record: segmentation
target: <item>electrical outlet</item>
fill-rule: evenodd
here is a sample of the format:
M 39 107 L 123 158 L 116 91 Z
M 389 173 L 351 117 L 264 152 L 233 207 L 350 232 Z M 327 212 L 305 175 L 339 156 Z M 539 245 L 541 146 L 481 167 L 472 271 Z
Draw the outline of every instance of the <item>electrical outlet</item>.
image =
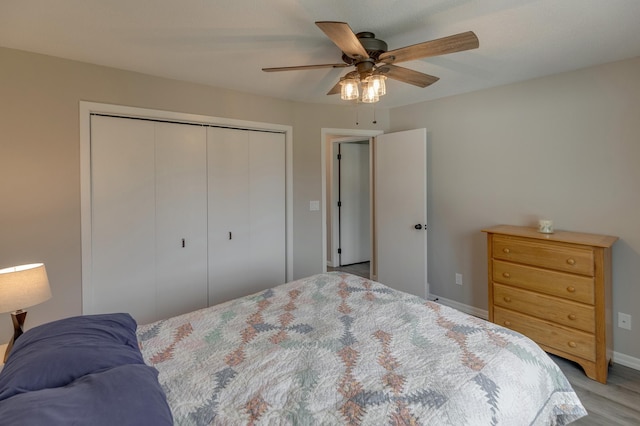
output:
M 619 312 L 618 313 L 618 327 L 624 329 L 631 330 L 631 315 Z
M 462 285 L 463 283 L 463 279 L 462 274 L 458 273 L 456 273 L 455 276 L 455 281 L 457 285 Z

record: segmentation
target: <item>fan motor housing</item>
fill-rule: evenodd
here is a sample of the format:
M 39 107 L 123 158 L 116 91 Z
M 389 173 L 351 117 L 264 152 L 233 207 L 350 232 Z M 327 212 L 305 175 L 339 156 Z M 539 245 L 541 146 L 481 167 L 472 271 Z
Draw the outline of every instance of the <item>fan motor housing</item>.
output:
M 377 63 L 378 58 L 381 53 L 386 52 L 388 48 L 387 44 L 383 41 L 375 38 L 375 34 L 372 32 L 365 32 L 367 31 L 357 33 L 356 36 L 368 54 L 370 59 Z M 359 61 L 355 59 L 348 56 L 343 52 L 342 58 L 345 63 L 352 65 L 358 63 Z

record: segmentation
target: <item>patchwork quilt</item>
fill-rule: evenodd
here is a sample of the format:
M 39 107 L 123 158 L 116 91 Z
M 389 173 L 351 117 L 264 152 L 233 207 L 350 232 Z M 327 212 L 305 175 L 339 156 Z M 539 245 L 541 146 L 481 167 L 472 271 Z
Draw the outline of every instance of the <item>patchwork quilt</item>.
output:
M 520 334 L 445 306 L 394 290 L 388 286 L 356 276 L 335 272 L 309 277 L 205 309 L 138 327 L 137 336 L 145 362 L 157 368 L 176 425 L 457 425 L 564 425 L 587 414 L 566 378 L 551 359 L 532 341 Z

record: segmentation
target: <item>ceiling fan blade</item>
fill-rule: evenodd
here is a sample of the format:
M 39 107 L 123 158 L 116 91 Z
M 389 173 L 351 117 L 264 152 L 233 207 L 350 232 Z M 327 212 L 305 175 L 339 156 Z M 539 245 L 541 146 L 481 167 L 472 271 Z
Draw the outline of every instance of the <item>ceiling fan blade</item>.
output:
M 338 63 L 336 64 L 324 64 L 310 65 L 300 66 L 280 67 L 266 68 L 262 68 L 262 71 L 269 72 L 285 71 L 300 70 L 318 69 L 327 68 L 342 68 L 350 66 L 345 63 Z
M 340 94 L 341 92 L 341 85 L 339 81 L 327 94 L 328 95 Z
M 424 88 L 434 83 L 440 78 L 406 68 L 388 64 L 379 66 L 378 71 L 389 78 Z
M 315 23 L 333 42 L 343 52 L 348 56 L 355 59 L 365 59 L 369 57 L 368 53 L 347 23 L 342 22 L 320 21 Z
M 417 44 L 385 52 L 379 56 L 379 61 L 386 63 L 395 63 L 419 59 L 478 48 L 479 46 L 479 41 L 476 35 L 471 31 L 466 32 L 438 39 Z

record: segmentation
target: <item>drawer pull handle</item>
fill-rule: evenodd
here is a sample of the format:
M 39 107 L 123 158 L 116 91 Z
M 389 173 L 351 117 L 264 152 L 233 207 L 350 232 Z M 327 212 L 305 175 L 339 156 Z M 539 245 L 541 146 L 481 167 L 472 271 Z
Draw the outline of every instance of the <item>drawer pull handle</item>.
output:
M 508 254 L 509 252 L 510 254 L 510 250 L 509 248 L 505 248 L 504 247 L 503 252 Z
M 567 291 L 571 293 L 574 293 L 576 289 L 574 288 L 576 287 L 570 286 L 568 288 L 567 286 Z
M 575 265 L 576 261 L 572 258 L 567 259 L 567 264 L 571 265 Z
M 568 319 L 573 320 L 577 319 L 576 318 L 576 315 L 574 314 L 569 314 L 568 317 Z
M 511 298 L 509 297 L 504 297 L 504 299 L 503 297 L 504 301 L 508 303 L 511 302 Z
M 504 325 L 508 327 L 511 326 L 511 322 L 507 320 L 508 321 L 504 321 Z
M 502 274 L 504 278 L 510 278 L 510 274 L 507 272 L 505 272 Z
M 568 346 L 572 348 L 576 348 L 577 346 L 577 344 L 575 342 L 571 341 L 569 343 L 568 341 Z

